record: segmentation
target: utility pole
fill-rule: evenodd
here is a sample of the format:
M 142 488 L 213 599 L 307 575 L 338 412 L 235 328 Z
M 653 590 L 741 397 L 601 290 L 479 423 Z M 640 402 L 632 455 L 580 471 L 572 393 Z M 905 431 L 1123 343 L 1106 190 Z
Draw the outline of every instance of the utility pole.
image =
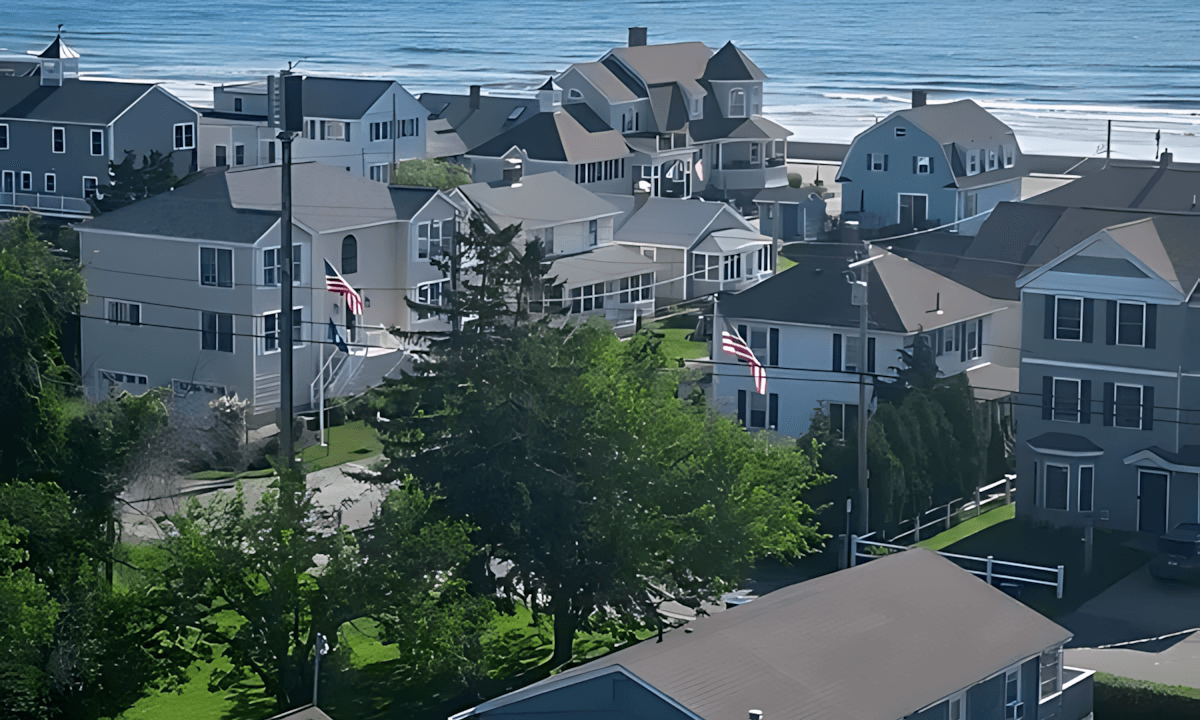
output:
M 321 657 L 328 653 L 328 644 L 324 635 L 317 632 L 314 650 L 315 661 L 314 666 L 313 697 L 312 703 L 313 707 L 317 707 L 318 697 L 319 671 Z
M 868 305 L 867 282 L 869 271 L 869 256 L 860 262 L 852 264 L 861 267 L 861 280 L 852 269 L 846 272 L 847 279 L 851 285 L 852 291 L 851 295 L 852 305 L 859 307 L 859 354 L 857 371 L 859 375 L 858 432 L 858 459 L 859 535 L 868 535 L 869 512 L 867 453 L 867 394 L 866 381 L 868 353 L 867 349 Z
M 392 144 L 391 161 L 389 168 L 389 174 L 387 180 L 387 184 L 391 184 L 397 162 L 397 153 L 396 146 L 398 131 L 396 113 L 396 99 L 393 93 L 392 100 L 392 118 L 390 132 Z
M 290 70 L 281 73 L 282 97 L 282 129 L 277 135 L 282 147 L 281 182 L 281 245 L 279 251 L 279 272 L 281 307 L 277 326 L 280 348 L 280 401 L 278 421 L 280 432 L 280 457 L 286 468 L 291 468 L 295 461 L 294 443 L 293 374 L 293 291 L 292 196 L 291 176 L 292 164 L 292 143 L 303 124 L 301 96 L 303 77 L 291 74 Z
M 1157 130 L 1155 138 L 1156 144 L 1156 152 L 1155 159 L 1158 160 L 1160 153 L 1161 130 Z
M 455 217 L 454 226 L 451 232 L 449 241 L 447 245 L 450 259 L 450 294 L 449 303 L 453 309 L 450 315 L 451 321 L 451 347 L 457 347 L 462 326 L 462 308 L 461 301 L 458 295 L 459 281 L 458 228 L 461 215 L 459 210 L 455 210 Z
M 1110 118 L 1107 122 L 1107 136 L 1105 149 L 1106 153 L 1106 168 L 1111 158 L 1112 128 L 1112 122 Z

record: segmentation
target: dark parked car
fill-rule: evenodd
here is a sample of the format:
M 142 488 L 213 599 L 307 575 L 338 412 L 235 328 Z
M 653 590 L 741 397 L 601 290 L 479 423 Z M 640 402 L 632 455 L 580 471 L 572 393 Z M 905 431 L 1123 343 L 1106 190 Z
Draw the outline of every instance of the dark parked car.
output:
M 1149 567 L 1151 575 L 1161 579 L 1200 584 L 1200 524 L 1184 522 L 1158 538 L 1158 554 L 1152 560 Z

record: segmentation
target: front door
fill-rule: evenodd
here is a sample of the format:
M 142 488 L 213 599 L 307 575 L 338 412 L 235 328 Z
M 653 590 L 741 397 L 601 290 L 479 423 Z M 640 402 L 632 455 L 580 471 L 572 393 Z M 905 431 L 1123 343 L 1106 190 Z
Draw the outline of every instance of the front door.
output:
M 927 206 L 927 197 L 923 195 L 916 195 L 900 194 L 899 199 L 899 223 L 902 230 L 915 229 L 926 222 Z
M 351 343 L 356 342 L 356 316 L 351 310 L 349 303 L 346 303 L 345 314 L 347 337 L 347 342 Z
M 2 185 L 0 185 L 0 192 L 9 193 L 15 192 L 15 172 L 10 170 L 5 170 L 2 174 Z
M 1167 529 L 1167 497 L 1168 477 L 1167 473 L 1144 470 L 1139 470 L 1139 508 L 1138 531 L 1152 533 L 1157 535 L 1165 533 Z
M 219 167 L 228 165 L 227 154 L 227 147 L 223 145 L 215 145 L 215 165 Z

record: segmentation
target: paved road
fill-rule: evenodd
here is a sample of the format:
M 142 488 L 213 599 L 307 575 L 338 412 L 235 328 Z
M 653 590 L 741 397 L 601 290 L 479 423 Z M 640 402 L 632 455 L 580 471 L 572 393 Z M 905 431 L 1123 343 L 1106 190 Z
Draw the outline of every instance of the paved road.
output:
M 1151 577 L 1146 567 L 1142 567 L 1083 605 L 1078 611 L 1062 619 L 1060 623 L 1076 634 L 1066 654 L 1067 664 L 1138 679 L 1200 688 L 1200 631 L 1200 588 L 1158 581 Z M 1106 649 L 1093 648 L 1166 635 L 1174 636 L 1163 640 Z

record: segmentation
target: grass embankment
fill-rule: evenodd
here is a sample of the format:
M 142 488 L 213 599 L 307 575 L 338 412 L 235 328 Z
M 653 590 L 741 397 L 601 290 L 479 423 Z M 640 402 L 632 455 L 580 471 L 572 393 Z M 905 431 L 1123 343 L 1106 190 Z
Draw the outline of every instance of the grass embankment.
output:
M 918 543 L 914 546 L 939 551 L 976 533 L 980 532 L 1001 522 L 1014 519 L 1015 515 L 1015 505 L 1008 505 L 985 512 L 979 516 L 964 521 L 950 529 Z
M 777 258 L 776 267 L 776 271 L 777 273 L 785 271 L 797 265 L 796 261 L 780 253 Z
M 310 472 L 354 461 L 372 457 L 382 452 L 382 444 L 374 430 L 363 421 L 359 420 L 326 429 L 328 445 L 324 447 L 317 445 L 305 449 L 299 454 Z M 197 472 L 188 477 L 192 480 L 215 480 L 260 478 L 274 475 L 274 470 L 269 468 L 238 473 L 217 470 Z
M 688 360 L 709 357 L 709 347 L 707 343 L 692 341 L 690 338 L 697 324 L 698 314 L 689 313 L 668 318 L 648 324 L 644 327 L 664 335 L 661 346 L 664 353 L 668 358 Z

